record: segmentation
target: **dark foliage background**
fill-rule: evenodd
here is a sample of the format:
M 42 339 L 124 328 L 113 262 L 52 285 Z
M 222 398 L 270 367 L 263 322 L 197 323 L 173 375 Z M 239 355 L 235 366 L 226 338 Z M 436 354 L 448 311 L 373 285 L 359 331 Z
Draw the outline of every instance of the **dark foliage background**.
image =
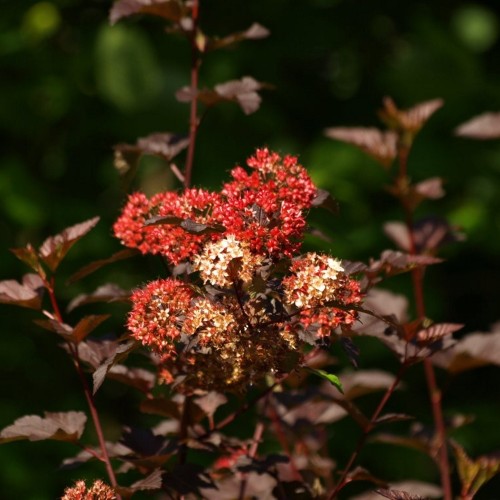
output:
M 223 35 L 246 28 L 255 20 L 270 29 L 271 37 L 208 55 L 201 70 L 201 84 L 211 85 L 247 75 L 274 85 L 276 90 L 265 92 L 261 110 L 246 118 L 237 106 L 223 105 L 209 112 L 201 129 L 194 170 L 194 184 L 217 188 L 231 168 L 261 145 L 298 155 L 319 186 L 330 190 L 341 203 L 340 217 L 314 220 L 334 240 L 330 246 L 312 238 L 307 245 L 331 250 L 337 257 L 365 260 L 391 245 L 381 231 L 382 222 L 400 217 L 395 203 L 382 189 L 388 174 L 357 150 L 323 137 L 324 127 L 346 125 L 377 125 L 376 112 L 384 95 L 391 95 L 402 108 L 439 96 L 446 104 L 420 133 L 410 161 L 410 171 L 417 180 L 440 174 L 446 181 L 447 198 L 421 207 L 421 214 L 437 212 L 463 228 L 468 240 L 447 249 L 447 263 L 429 270 L 426 286 L 428 315 L 436 320 L 466 323 L 465 331 L 486 331 L 500 316 L 498 291 L 500 239 L 500 142 L 474 142 L 452 136 L 453 128 L 478 113 L 500 109 L 500 20 L 496 2 L 319 0 L 202 1 L 202 25 L 207 33 Z M 124 286 L 134 286 L 164 271 L 156 260 L 141 259 L 119 264 L 69 287 L 63 280 L 88 261 L 106 257 L 120 248 L 109 229 L 125 197 L 112 164 L 112 145 L 159 131 L 186 132 L 188 108 L 174 100 L 173 93 L 188 82 L 189 51 L 184 41 L 166 34 L 156 19 L 133 19 L 111 28 L 106 21 L 110 0 L 2 1 L 0 19 L 0 242 L 0 279 L 18 278 L 26 271 L 7 249 L 31 242 L 38 245 L 47 236 L 95 215 L 103 217 L 98 227 L 72 250 L 61 270 L 59 292 L 62 302 L 112 279 Z M 52 335 L 33 326 L 31 311 L 3 306 L 0 339 L 0 429 L 26 414 L 86 408 L 71 366 Z M 64 456 L 78 452 L 67 445 L 47 443 L 14 443 L 0 447 L 0 489 L 10 497 L 37 500 L 53 499 L 82 472 L 56 469 Z M 483 368 L 446 382 L 445 408 L 476 415 L 476 421 L 456 435 L 472 456 L 500 448 L 499 369 Z M 416 476 L 434 482 L 437 472 L 422 455 L 372 444 L 362 456 L 373 472 L 394 479 Z M 121 423 L 144 421 L 135 408 L 136 394 L 108 381 L 98 395 L 109 437 L 118 438 Z M 394 404 L 425 419 L 427 395 L 419 368 L 411 372 L 407 394 L 397 394 Z M 159 161 L 144 161 L 134 187 L 153 192 L 176 186 L 176 181 Z M 342 421 L 333 432 L 335 458 L 343 464 L 357 433 L 354 426 Z M 361 342 L 363 367 L 393 368 L 396 364 L 381 346 Z M 115 321 L 106 323 L 109 332 L 120 333 L 126 306 L 114 304 Z M 394 290 L 408 292 L 408 278 L 385 283 Z M 480 497 L 493 499 L 498 480 Z M 87 468 L 85 475 L 99 475 L 100 469 Z

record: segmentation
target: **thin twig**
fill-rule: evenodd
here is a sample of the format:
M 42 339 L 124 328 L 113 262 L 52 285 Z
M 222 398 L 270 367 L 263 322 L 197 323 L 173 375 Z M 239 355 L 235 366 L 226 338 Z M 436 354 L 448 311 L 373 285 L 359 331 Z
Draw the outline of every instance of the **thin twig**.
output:
M 101 458 L 105 465 L 110 484 L 114 488 L 118 486 L 116 478 L 107 449 L 103 431 L 99 416 L 91 390 L 82 368 L 76 346 L 68 342 L 69 351 L 70 351 L 75 368 L 81 383 L 94 425 L 100 448 L 102 454 Z M 57 300 L 55 293 L 54 278 L 52 277 L 50 281 L 45 280 L 45 285 L 48 292 L 53 309 L 54 315 L 60 323 L 64 322 Z M 121 500 L 121 496 L 116 494 L 117 500 Z
M 438 465 L 440 473 L 441 483 L 443 490 L 444 500 L 452 500 L 452 490 L 448 452 L 446 441 L 446 430 L 442 408 L 442 393 L 437 384 L 434 369 L 430 358 L 426 357 L 423 361 L 425 374 L 438 441 Z M 424 272 L 422 268 L 415 268 L 411 274 L 417 315 L 420 320 L 425 319 L 425 306 L 423 282 L 424 276 Z M 415 239 L 413 213 L 412 207 L 401 198 L 410 245 L 409 253 L 416 256 L 418 252 Z M 408 147 L 401 147 L 399 153 L 399 175 L 400 181 L 406 182 L 407 177 Z
M 199 15 L 199 4 L 198 0 L 193 0 L 192 5 L 192 9 L 191 54 L 191 79 L 190 84 L 191 100 L 189 126 L 189 141 L 184 176 L 184 184 L 185 188 L 189 188 L 191 184 L 196 137 L 198 126 L 197 106 L 198 96 L 198 85 L 199 69 L 201 61 L 200 56 L 200 52 L 197 43 Z

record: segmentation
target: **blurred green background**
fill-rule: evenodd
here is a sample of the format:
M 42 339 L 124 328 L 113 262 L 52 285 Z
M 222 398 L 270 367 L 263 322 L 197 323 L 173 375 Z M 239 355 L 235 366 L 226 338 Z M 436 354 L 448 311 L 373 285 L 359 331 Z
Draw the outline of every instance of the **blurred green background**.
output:
M 500 15 L 497 2 L 342 0 L 215 0 L 201 3 L 201 22 L 206 34 L 227 35 L 258 22 L 270 29 L 271 37 L 207 55 L 201 70 L 201 83 L 208 86 L 247 75 L 276 86 L 273 91 L 264 91 L 261 110 L 246 117 L 236 105 L 224 104 L 208 112 L 199 134 L 193 183 L 215 189 L 227 178 L 227 172 L 263 144 L 285 153 L 298 154 L 319 186 L 330 190 L 342 205 L 339 218 L 314 217 L 317 224 L 334 239 L 330 245 L 310 238 L 307 246 L 331 250 L 339 258 L 367 260 L 392 244 L 380 230 L 384 221 L 401 218 L 397 205 L 382 189 L 389 176 L 377 164 L 352 147 L 324 138 L 325 127 L 347 125 L 378 126 L 376 112 L 384 95 L 392 96 L 402 108 L 439 96 L 446 102 L 418 136 L 410 161 L 410 172 L 415 181 L 438 175 L 445 179 L 446 198 L 422 206 L 418 215 L 439 213 L 463 228 L 468 240 L 445 249 L 446 263 L 429 270 L 426 285 L 428 315 L 436 320 L 466 323 L 465 331 L 486 331 L 499 318 L 500 141 L 478 142 L 453 137 L 453 128 L 483 111 L 500 109 Z M 115 265 L 70 287 L 64 279 L 88 261 L 104 258 L 120 248 L 110 229 L 125 198 L 112 163 L 112 145 L 159 131 L 187 132 L 188 107 L 175 101 L 173 93 L 189 81 L 189 50 L 184 40 L 164 33 L 162 22 L 151 18 L 133 18 L 109 27 L 107 20 L 110 0 L 62 0 L 40 1 L 0 1 L 0 134 L 0 279 L 19 278 L 26 271 L 7 248 L 42 243 L 45 237 L 98 214 L 103 218 L 97 228 L 71 251 L 61 268 L 59 291 L 62 303 L 109 280 L 129 288 L 163 272 L 157 261 L 145 258 Z M 26 414 L 86 408 L 71 366 L 52 335 L 33 326 L 34 312 L 3 305 L 0 344 L 0 429 Z M 0 447 L 0 489 L 4 498 L 53 499 L 82 472 L 57 470 L 63 457 L 78 452 L 68 445 L 45 443 L 14 443 Z M 485 368 L 448 382 L 447 408 L 477 414 L 477 420 L 460 433 L 460 440 L 472 455 L 500 448 L 500 400 L 498 368 Z M 110 437 L 119 437 L 119 425 L 138 418 L 135 394 L 111 382 L 104 386 L 98 397 Z M 412 468 L 392 471 L 399 479 L 416 475 L 435 482 L 436 472 L 423 457 L 395 458 L 393 449 L 378 452 L 375 446 L 365 457 L 388 480 L 395 460 Z M 176 186 L 176 181 L 160 161 L 144 160 L 133 187 L 152 192 Z M 418 412 L 427 399 L 420 371 L 414 371 L 407 400 L 400 396 L 398 402 Z M 362 366 L 393 367 L 395 362 L 384 351 L 368 342 L 362 356 Z M 126 306 L 114 305 L 107 308 L 87 308 L 85 312 L 113 309 L 116 318 L 107 324 L 108 332 L 120 333 Z M 343 464 L 352 444 L 346 437 L 340 438 L 338 461 Z M 408 293 L 407 281 L 397 279 L 385 286 Z M 478 498 L 493 498 L 500 487 L 498 480 Z M 99 468 L 86 468 L 85 475 L 100 474 Z M 387 457 L 385 466 L 381 465 L 380 453 Z M 68 320 L 78 319 L 78 310 Z

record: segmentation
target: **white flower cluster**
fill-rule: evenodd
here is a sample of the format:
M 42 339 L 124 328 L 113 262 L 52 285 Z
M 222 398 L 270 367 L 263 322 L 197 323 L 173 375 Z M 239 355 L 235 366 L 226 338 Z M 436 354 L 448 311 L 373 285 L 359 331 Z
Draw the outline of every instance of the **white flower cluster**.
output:
M 261 265 L 263 258 L 251 252 L 248 243 L 240 241 L 233 235 L 229 235 L 219 241 L 206 244 L 202 253 L 193 259 L 193 269 L 199 271 L 204 282 L 223 287 L 230 287 L 235 281 L 240 280 L 246 283 L 250 282 L 257 267 Z

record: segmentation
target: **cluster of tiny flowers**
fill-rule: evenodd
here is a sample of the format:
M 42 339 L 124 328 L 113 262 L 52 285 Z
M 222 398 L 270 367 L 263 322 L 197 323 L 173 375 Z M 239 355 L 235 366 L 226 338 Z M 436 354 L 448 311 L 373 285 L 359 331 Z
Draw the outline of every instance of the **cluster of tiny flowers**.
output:
M 282 156 L 261 148 L 247 162 L 250 172 L 239 166 L 231 171 L 232 180 L 224 185 L 219 194 L 199 189 L 187 189 L 182 193 L 164 193 L 148 198 L 139 192 L 131 195 L 113 230 L 125 245 L 143 252 L 164 255 L 173 265 L 188 261 L 187 272 L 198 272 L 192 278 L 201 285 L 196 286 L 171 278 L 153 281 L 131 295 L 132 309 L 128 317 L 127 326 L 132 336 L 159 356 L 159 379 L 165 383 L 175 382 L 178 390 L 189 392 L 197 389 L 242 391 L 269 373 L 281 373 L 300 362 L 304 330 L 313 333 L 316 340 L 331 334 L 339 327 L 347 327 L 357 319 L 356 311 L 348 306 L 361 301 L 360 284 L 348 276 L 339 261 L 325 255 L 310 253 L 296 259 L 306 225 L 305 218 L 317 191 L 306 171 L 293 156 Z M 151 218 L 156 224 L 146 223 Z
M 181 194 L 173 192 L 160 193 L 153 196 L 150 200 L 142 193 L 131 194 L 120 216 L 113 226 L 115 236 L 120 239 L 122 244 L 131 248 L 136 248 L 144 254 L 157 254 L 164 255 L 174 265 L 189 259 L 200 251 L 204 243 L 208 240 L 210 236 L 189 233 L 177 225 L 174 221 L 187 219 L 200 224 L 212 223 L 211 213 L 214 205 L 219 203 L 220 197 L 217 193 L 211 193 L 202 189 L 187 189 Z M 146 222 L 154 216 L 172 218 L 172 223 L 157 224 L 146 224 Z
M 360 284 L 355 280 L 349 279 L 339 261 L 328 256 L 315 253 L 309 253 L 292 263 L 291 269 L 292 275 L 283 279 L 283 285 L 286 302 L 300 310 L 300 322 L 304 328 L 313 327 L 317 337 L 324 337 L 329 335 L 339 326 L 352 324 L 357 318 L 356 310 L 341 309 L 330 303 L 335 301 L 340 307 L 361 302 Z
M 143 253 L 162 254 L 174 265 L 191 260 L 207 242 L 216 240 L 228 235 L 233 235 L 240 241 L 247 241 L 251 251 L 260 255 L 271 256 L 278 258 L 282 255 L 291 256 L 298 250 L 306 225 L 305 219 L 306 211 L 310 208 L 317 190 L 304 167 L 299 164 L 296 157 L 289 156 L 283 157 L 263 147 L 246 163 L 253 170 L 250 174 L 241 167 L 235 167 L 231 172 L 234 181 L 225 184 L 219 194 L 201 189 L 187 189 L 180 193 L 170 192 L 157 194 L 149 199 L 142 193 L 131 194 L 113 228 L 115 236 L 127 247 L 136 248 Z M 193 233 L 185 230 L 177 223 L 187 219 L 196 223 L 209 225 L 216 224 L 225 228 L 224 233 Z M 156 216 L 168 219 L 158 224 L 145 224 L 148 220 Z
M 81 480 L 76 482 L 74 486 L 66 489 L 61 500 L 114 500 L 117 498 L 115 493 L 112 488 L 100 480 L 96 480 L 90 488 L 86 488 L 85 481 Z
M 314 253 L 309 253 L 293 262 L 291 268 L 292 275 L 283 280 L 285 295 L 287 302 L 294 305 L 298 308 L 309 308 L 323 304 L 329 301 L 335 300 L 340 282 L 338 278 L 343 275 L 344 269 L 339 261 L 328 256 Z
M 235 236 L 231 234 L 219 241 L 207 243 L 200 255 L 194 257 L 193 262 L 193 269 L 199 271 L 202 279 L 205 283 L 209 282 L 213 285 L 224 287 L 229 287 L 240 279 L 243 283 L 247 283 L 252 280 L 255 270 L 262 264 L 263 256 L 250 252 L 250 246 L 248 242 L 237 240 Z
M 133 307 L 128 316 L 127 326 L 133 337 L 160 354 L 173 354 L 174 347 L 173 343 L 181 334 L 181 330 L 185 315 L 189 307 L 194 294 L 190 287 L 181 281 L 173 279 L 151 281 L 145 288 L 135 290 L 131 297 Z

